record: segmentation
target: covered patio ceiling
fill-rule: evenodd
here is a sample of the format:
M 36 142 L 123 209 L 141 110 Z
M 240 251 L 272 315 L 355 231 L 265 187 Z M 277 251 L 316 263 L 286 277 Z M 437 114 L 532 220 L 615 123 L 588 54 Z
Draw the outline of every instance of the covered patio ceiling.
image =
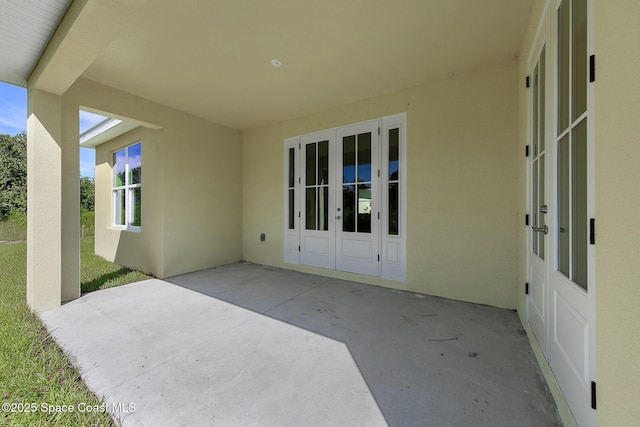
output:
M 307 115 L 359 100 L 380 95 L 511 59 L 518 54 L 533 0 L 487 0 L 483 1 L 419 0 L 321 1 L 273 0 L 259 1 L 137 0 L 126 15 L 89 1 L 82 7 L 96 9 L 91 13 L 75 13 L 78 22 L 63 43 L 63 57 L 71 52 L 88 52 L 87 43 L 93 38 L 100 39 L 78 75 L 236 129 L 248 129 Z M 271 66 L 274 58 L 282 62 L 280 67 Z M 121 9 L 130 3 L 117 2 Z

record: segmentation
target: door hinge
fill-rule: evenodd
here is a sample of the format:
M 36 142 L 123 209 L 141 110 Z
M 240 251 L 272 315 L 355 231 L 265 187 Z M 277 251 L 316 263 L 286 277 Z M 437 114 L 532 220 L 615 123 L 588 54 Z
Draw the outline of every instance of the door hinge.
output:
M 377 171 L 377 176 L 380 177 L 381 175 L 380 174 L 380 170 Z
M 595 82 L 595 55 L 591 55 L 589 58 L 589 81 L 591 82 Z
M 299 219 L 301 216 L 301 212 L 299 210 Z
M 299 177 L 299 183 L 301 183 L 301 177 Z
M 299 144 L 299 149 L 301 149 L 301 144 Z
M 380 256 L 378 253 L 377 257 L 378 263 L 380 260 Z
M 594 245 L 595 243 L 595 220 L 594 218 L 590 218 L 590 226 L 589 241 L 591 245 Z
M 525 214 L 525 225 L 528 226 L 529 224 L 529 214 Z
M 529 145 L 526 145 L 525 148 L 525 157 L 529 157 Z
M 526 88 L 529 88 L 530 86 L 530 76 L 526 76 Z
M 529 283 L 527 283 L 529 282 L 525 283 L 525 294 L 528 295 L 529 293 Z
M 596 382 L 592 381 L 591 384 L 591 408 L 595 410 L 596 408 L 597 410 L 596 399 Z
M 381 129 L 379 127 L 378 129 L 378 135 L 382 134 L 381 133 Z
M 301 246 L 299 246 L 299 252 L 301 252 Z

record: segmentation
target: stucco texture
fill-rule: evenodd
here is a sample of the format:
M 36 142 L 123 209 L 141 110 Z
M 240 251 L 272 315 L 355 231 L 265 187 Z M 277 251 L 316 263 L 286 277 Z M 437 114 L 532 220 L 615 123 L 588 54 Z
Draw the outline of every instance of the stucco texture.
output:
M 351 104 L 322 113 L 266 127 L 245 131 L 243 137 L 243 258 L 249 261 L 363 281 L 364 277 L 282 263 L 283 233 L 283 142 L 285 138 L 402 112 L 407 112 L 407 282 L 397 282 L 373 278 L 364 278 L 369 283 L 514 309 L 518 259 L 518 201 L 523 189 L 518 178 L 517 145 L 517 63 L 515 59 L 491 67 L 468 72 L 420 86 Z M 267 233 L 266 242 L 260 242 L 259 233 Z

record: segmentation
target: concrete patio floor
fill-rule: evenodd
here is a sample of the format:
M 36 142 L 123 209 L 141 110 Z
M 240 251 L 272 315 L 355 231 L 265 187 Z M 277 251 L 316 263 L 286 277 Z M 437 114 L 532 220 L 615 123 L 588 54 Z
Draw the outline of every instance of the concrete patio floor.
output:
M 555 405 L 544 382 L 516 312 L 246 263 L 239 263 L 175 277 L 164 281 L 154 279 L 89 294 L 60 307 L 39 313 L 50 333 L 81 369 L 83 380 L 127 426 L 385 426 L 561 426 Z

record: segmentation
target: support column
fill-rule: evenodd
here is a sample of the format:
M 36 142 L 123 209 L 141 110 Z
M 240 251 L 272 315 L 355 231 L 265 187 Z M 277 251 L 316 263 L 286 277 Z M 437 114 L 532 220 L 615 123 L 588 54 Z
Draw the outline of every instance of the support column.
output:
M 28 88 L 27 152 L 27 301 L 34 312 L 61 305 L 62 301 L 78 297 L 80 292 L 79 255 L 79 176 L 78 111 L 71 108 L 63 108 L 62 97 L 39 90 Z

